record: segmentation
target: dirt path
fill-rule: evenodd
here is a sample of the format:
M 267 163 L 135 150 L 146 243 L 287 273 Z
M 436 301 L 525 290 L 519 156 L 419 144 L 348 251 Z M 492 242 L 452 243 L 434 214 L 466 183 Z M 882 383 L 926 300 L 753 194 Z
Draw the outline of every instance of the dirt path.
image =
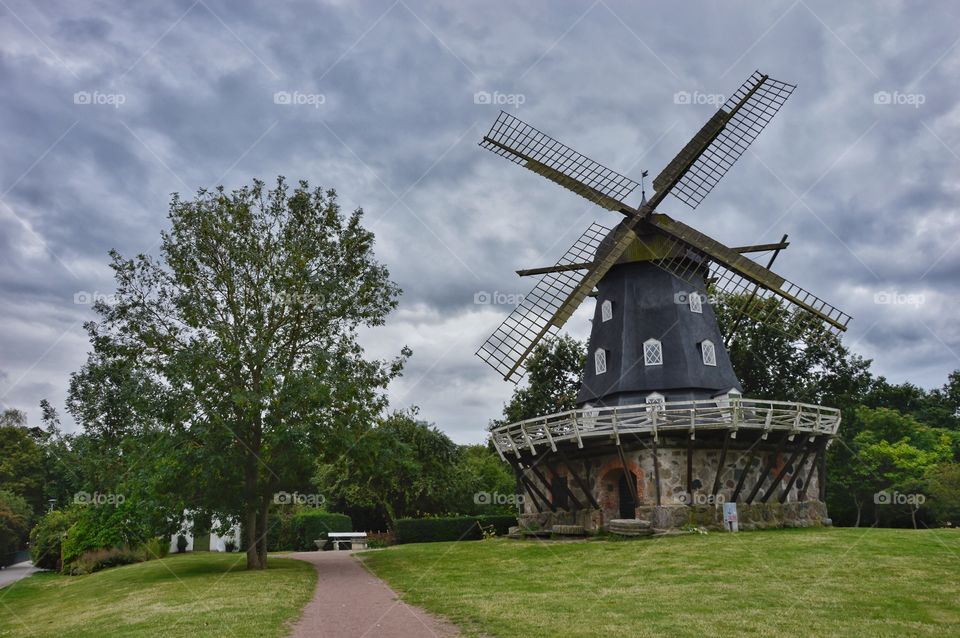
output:
M 293 553 L 287 556 L 312 563 L 318 571 L 318 584 L 312 600 L 306 607 L 303 615 L 293 628 L 291 638 L 453 638 L 461 636 L 455 627 L 432 617 L 422 610 L 403 603 L 385 583 L 367 571 L 349 551 Z

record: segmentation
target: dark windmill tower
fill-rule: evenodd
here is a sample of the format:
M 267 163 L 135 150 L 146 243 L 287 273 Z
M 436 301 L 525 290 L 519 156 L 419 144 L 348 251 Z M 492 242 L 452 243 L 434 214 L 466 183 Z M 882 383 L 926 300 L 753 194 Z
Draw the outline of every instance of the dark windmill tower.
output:
M 791 338 L 808 340 L 845 330 L 850 317 L 768 269 L 743 254 L 785 249 L 787 242 L 731 248 L 658 210 L 668 193 L 695 209 L 785 103 L 795 87 L 756 72 L 748 78 L 653 181 L 655 194 L 635 207 L 624 201 L 640 184 L 597 163 L 503 111 L 480 145 L 624 217 L 613 229 L 593 223 L 552 267 L 518 271 L 518 275 L 541 277 L 534 288 L 479 349 L 477 354 L 510 381 L 522 377 L 524 362 L 539 342 L 554 336 L 589 294 L 597 298 L 582 387 L 574 410 L 492 428 L 491 439 L 502 458 L 513 466 L 526 496 L 522 523 L 558 533 L 580 533 L 601 527 L 629 534 L 693 523 L 722 527 L 724 503 L 736 502 L 741 526 L 815 525 L 827 518 L 822 494 L 824 478 L 817 463 L 840 424 L 839 410 L 804 403 L 747 399 L 734 372 L 711 303 L 719 298 L 742 318 L 788 330 Z

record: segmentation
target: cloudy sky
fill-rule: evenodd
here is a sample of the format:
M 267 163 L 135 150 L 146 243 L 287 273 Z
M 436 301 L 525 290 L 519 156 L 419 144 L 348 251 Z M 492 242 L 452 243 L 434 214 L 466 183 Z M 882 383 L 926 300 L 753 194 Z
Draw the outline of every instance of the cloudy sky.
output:
M 755 68 L 799 87 L 769 128 L 694 213 L 669 197 L 660 208 L 731 245 L 772 241 L 789 232 L 793 244 L 776 262 L 780 273 L 854 315 L 846 342 L 890 379 L 938 387 L 960 363 L 960 243 L 960 107 L 958 100 L 960 6 L 955 3 L 844 3 L 812 1 L 695 3 L 575 2 L 234 2 L 206 0 L 147 3 L 0 1 L 0 301 L 0 405 L 25 409 L 36 423 L 42 397 L 62 408 L 69 374 L 83 363 L 88 346 L 81 323 L 94 317 L 88 299 L 113 291 L 106 252 L 155 252 L 171 194 L 222 184 L 228 189 L 280 174 L 337 189 L 346 208 L 362 207 L 377 238 L 377 253 L 405 292 L 387 326 L 364 336 L 371 354 L 387 358 L 407 343 L 415 352 L 404 377 L 390 389 L 394 407 L 420 406 L 422 414 L 460 442 L 479 441 L 513 388 L 472 354 L 509 311 L 509 304 L 475 303 L 475 298 L 509 301 L 532 285 L 513 274 L 514 269 L 552 264 L 591 221 L 616 222 L 615 216 L 476 146 L 501 106 L 606 165 L 637 179 L 643 168 L 656 174 L 711 114 L 718 96 L 731 93 Z M 589 314 L 582 309 L 567 326 L 576 337 L 587 336 Z

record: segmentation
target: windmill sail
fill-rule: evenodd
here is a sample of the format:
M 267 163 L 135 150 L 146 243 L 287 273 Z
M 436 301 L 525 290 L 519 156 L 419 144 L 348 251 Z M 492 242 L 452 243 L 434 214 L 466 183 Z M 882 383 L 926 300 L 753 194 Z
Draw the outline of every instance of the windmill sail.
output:
M 647 221 L 674 242 L 674 247 L 665 258 L 654 260 L 655 264 L 693 285 L 701 275 L 704 263 L 712 262 L 711 269 L 714 290 L 732 302 L 734 310 L 754 320 L 768 324 L 783 310 L 787 312 L 787 321 L 783 323 L 793 337 L 816 336 L 824 331 L 837 333 L 846 330 L 850 316 L 805 290 L 702 233 L 663 214 L 655 214 Z M 772 296 L 778 297 L 779 305 L 766 302 Z M 751 296 L 755 284 L 764 291 Z
M 508 380 L 518 381 L 522 374 L 520 370 L 523 362 L 540 340 L 555 335 L 589 291 L 585 292 L 575 306 L 570 301 L 572 296 L 583 287 L 584 270 L 563 270 L 545 274 L 523 300 L 480 347 L 476 354 Z M 594 222 L 559 259 L 558 264 L 584 263 L 593 264 L 597 250 L 610 232 L 609 228 Z
M 502 111 L 479 145 L 551 180 L 569 190 L 608 210 L 619 211 L 627 207 L 622 201 L 641 184 L 590 159 L 510 114 Z
M 723 105 L 654 180 L 653 185 L 657 193 L 656 201 L 660 202 L 668 191 L 692 208 L 696 208 L 773 118 L 795 89 L 795 85 L 781 82 L 755 71 Z

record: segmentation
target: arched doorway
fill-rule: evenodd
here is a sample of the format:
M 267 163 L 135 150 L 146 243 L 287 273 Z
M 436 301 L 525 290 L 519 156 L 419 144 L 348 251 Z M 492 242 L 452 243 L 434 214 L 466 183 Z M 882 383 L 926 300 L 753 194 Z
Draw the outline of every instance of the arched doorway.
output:
M 635 511 L 637 504 L 634 496 L 636 489 L 636 477 L 632 472 L 628 473 L 621 471 L 618 480 L 618 503 L 619 517 L 623 519 L 631 519 L 635 518 Z M 632 478 L 634 485 L 630 487 L 629 482 Z
M 598 488 L 599 500 L 602 511 L 604 524 L 614 519 L 632 519 L 636 517 L 635 509 L 639 504 L 628 481 L 632 480 L 638 498 L 642 499 L 642 482 L 638 480 L 637 474 L 633 471 L 625 472 L 621 465 L 610 468 L 600 476 Z

